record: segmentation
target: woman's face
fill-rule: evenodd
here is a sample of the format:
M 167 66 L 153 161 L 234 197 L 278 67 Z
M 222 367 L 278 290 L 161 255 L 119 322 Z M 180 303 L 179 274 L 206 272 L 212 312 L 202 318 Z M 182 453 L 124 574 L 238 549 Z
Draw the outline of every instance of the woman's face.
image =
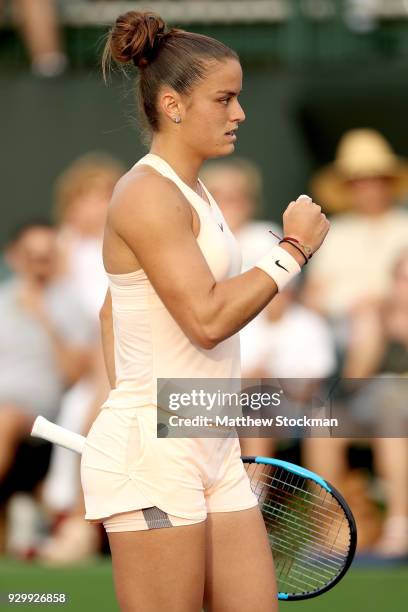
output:
M 234 59 L 227 59 L 223 61 L 213 61 L 208 64 L 207 76 L 196 85 L 189 96 L 181 97 L 180 110 L 181 121 L 179 134 L 185 145 L 204 159 L 228 155 L 234 151 L 237 138 L 236 130 L 241 122 L 245 121 L 245 115 L 239 102 L 238 97 L 242 89 L 242 71 L 240 63 Z

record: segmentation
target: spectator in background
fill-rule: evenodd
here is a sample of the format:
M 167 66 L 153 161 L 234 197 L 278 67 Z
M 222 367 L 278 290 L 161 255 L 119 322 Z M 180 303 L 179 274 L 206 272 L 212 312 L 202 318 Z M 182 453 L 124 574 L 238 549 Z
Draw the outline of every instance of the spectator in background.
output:
M 408 249 L 398 257 L 393 267 L 391 287 L 385 299 L 368 301 L 353 313 L 351 321 L 351 339 L 343 371 L 344 377 L 371 379 L 363 381 L 354 394 L 351 407 L 356 418 L 370 419 L 374 417 L 383 435 L 391 431 L 393 436 L 406 433 L 406 424 L 408 420 L 407 398 L 408 378 Z M 372 551 L 386 557 L 408 557 L 408 438 L 392 438 L 380 437 L 372 440 L 375 468 L 383 480 L 386 510 L 382 534 Z M 309 440 L 308 466 L 319 471 L 334 483 L 343 481 L 346 471 L 346 448 L 350 441 L 342 438 L 335 440 L 335 453 L 332 440 Z
M 59 239 L 65 262 L 66 278 L 72 285 L 87 312 L 99 327 L 99 311 L 103 303 L 107 288 L 107 277 L 103 266 L 102 253 L 103 234 L 108 205 L 115 185 L 125 170 L 123 165 L 108 154 L 95 152 L 83 155 L 66 168 L 57 179 L 55 189 L 55 219 L 59 228 Z
M 110 388 L 107 378 L 99 338 L 99 312 L 105 297 L 108 282 L 102 259 L 102 241 L 107 208 L 115 185 L 125 169 L 117 160 L 104 153 L 89 153 L 76 160 L 64 170 L 57 180 L 55 190 L 55 215 L 59 228 L 59 244 L 64 260 L 63 277 L 71 286 L 91 320 L 98 340 L 95 344 L 91 370 L 65 395 L 57 423 L 77 433 L 86 434 Z M 91 524 L 83 519 L 84 513 L 82 494 L 79 481 L 79 462 L 75 454 L 57 446 L 53 451 L 50 470 L 44 486 L 44 498 L 50 512 L 56 516 L 58 526 L 50 538 L 38 552 L 39 559 L 54 565 L 74 563 L 95 553 L 100 545 L 99 527 Z M 57 520 L 62 516 L 65 520 Z
M 254 220 L 260 210 L 262 195 L 262 176 L 257 166 L 248 160 L 239 158 L 233 158 L 226 160 L 211 162 L 206 165 L 202 173 L 202 178 L 207 188 L 219 205 L 228 225 L 238 241 L 242 255 L 242 272 L 251 268 L 259 258 L 266 254 L 277 241 L 269 231 L 279 234 L 281 230 L 278 225 L 264 220 Z
M 341 360 L 339 370 L 344 378 L 365 378 L 382 374 L 393 354 L 406 350 L 403 338 L 406 319 L 402 313 L 406 307 L 393 270 L 395 259 L 408 248 L 408 211 L 397 207 L 398 202 L 408 195 L 408 163 L 398 158 L 382 135 L 371 129 L 358 129 L 346 133 L 340 142 L 334 163 L 320 171 L 312 182 L 312 189 L 318 201 L 325 202 L 326 209 L 336 214 L 331 221 L 331 231 L 317 259 L 310 262 L 306 283 L 305 302 L 327 316 L 335 328 Z M 384 476 L 387 511 L 382 536 L 373 550 L 385 556 L 403 556 L 407 554 L 407 503 L 398 480 L 401 475 L 407 479 L 407 441 L 394 438 L 379 438 L 372 441 L 376 469 Z M 310 439 L 306 443 L 307 467 L 319 472 L 336 486 L 345 490 L 352 478 L 347 472 L 346 447 L 350 445 L 350 439 Z M 367 386 L 365 390 L 358 390 L 345 406 L 345 418 L 349 409 L 353 418 L 359 418 L 363 412 L 374 414 L 382 401 L 390 419 L 395 397 L 396 383 L 380 381 Z M 361 480 L 360 491 L 351 501 L 360 531 L 359 542 L 373 548 L 373 536 L 364 506 L 359 513 L 358 501 L 364 496 L 366 486 Z M 400 276 L 403 268 L 401 263 L 398 268 Z M 397 329 L 398 343 L 394 342 Z
M 281 379 L 281 384 L 291 392 L 292 397 L 297 399 L 300 407 L 305 401 L 309 406 L 309 401 L 319 389 L 319 381 L 331 375 L 336 365 L 334 342 L 330 328 L 323 317 L 309 310 L 299 303 L 298 298 L 299 288 L 292 282 L 265 307 L 264 311 L 246 326 L 241 332 L 242 378 Z M 247 438 L 241 440 L 242 454 L 247 455 L 255 455 L 272 456 L 275 450 L 275 440 L 268 438 Z
M 27 223 L 18 229 L 8 247 L 6 257 L 13 274 L 12 278 L 0 285 L 0 541 L 2 545 L 1 554 L 5 549 L 5 507 L 8 499 L 24 479 L 20 475 L 38 469 L 37 460 L 48 462 L 50 455 L 38 452 L 38 444 L 33 444 L 24 464 L 18 466 L 15 462 L 20 444 L 28 437 L 34 418 L 40 414 L 55 421 L 64 391 L 82 377 L 90 366 L 90 354 L 91 330 L 88 319 L 70 288 L 58 278 L 59 264 L 56 230 L 45 221 Z M 38 483 L 32 482 L 33 487 Z
M 241 333 L 243 356 L 242 362 L 244 377 L 287 378 L 296 378 L 303 379 L 306 384 L 308 380 L 326 378 L 331 375 L 335 367 L 335 359 L 334 344 L 330 329 L 325 319 L 304 307 L 298 300 L 299 287 L 292 282 L 266 306 L 263 312 L 255 318 L 251 329 L 251 323 L 247 325 Z
M 328 317 L 334 322 L 343 322 L 354 308 L 368 299 L 384 297 L 389 289 L 390 272 L 395 259 L 402 250 L 408 247 L 408 212 L 395 206 L 408 192 L 408 163 L 397 158 L 384 138 L 376 130 L 358 129 L 346 133 L 340 141 L 334 163 L 320 171 L 312 182 L 312 190 L 318 202 L 322 202 L 328 212 L 337 213 L 331 220 L 331 230 L 318 256 L 309 262 L 304 298 L 306 304 Z
M 13 17 L 19 29 L 20 29 L 30 56 L 32 72 L 38 76 L 45 77 L 54 77 L 60 75 L 65 69 L 67 65 L 67 59 L 63 49 L 57 18 L 55 0 L 12 0 Z M 0 0 L 0 8 L 4 1 Z
M 378 372 L 404 375 L 408 374 L 408 248 L 397 257 L 392 270 L 390 290 L 383 299 L 368 301 L 353 313 L 351 324 L 351 340 L 347 357 L 343 371 L 345 376 L 360 378 L 368 377 Z

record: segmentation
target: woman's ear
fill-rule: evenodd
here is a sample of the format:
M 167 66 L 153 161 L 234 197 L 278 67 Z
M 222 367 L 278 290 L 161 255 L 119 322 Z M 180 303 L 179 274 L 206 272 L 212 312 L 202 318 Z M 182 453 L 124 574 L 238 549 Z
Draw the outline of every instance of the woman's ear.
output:
M 180 101 L 179 96 L 172 91 L 170 90 L 164 92 L 161 96 L 160 102 L 160 106 L 165 116 L 175 123 L 179 123 L 181 120 L 181 105 Z

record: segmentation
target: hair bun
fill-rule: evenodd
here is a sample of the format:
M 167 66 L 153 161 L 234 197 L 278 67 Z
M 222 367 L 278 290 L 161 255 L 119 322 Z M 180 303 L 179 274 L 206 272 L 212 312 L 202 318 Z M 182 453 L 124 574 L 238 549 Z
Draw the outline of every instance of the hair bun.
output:
M 148 65 L 156 56 L 159 44 L 165 35 L 166 24 L 160 16 L 152 12 L 146 12 L 130 11 L 118 17 L 111 33 L 110 42 L 112 55 L 115 60 L 121 63 L 127 63 L 132 61 L 136 66 L 142 68 Z

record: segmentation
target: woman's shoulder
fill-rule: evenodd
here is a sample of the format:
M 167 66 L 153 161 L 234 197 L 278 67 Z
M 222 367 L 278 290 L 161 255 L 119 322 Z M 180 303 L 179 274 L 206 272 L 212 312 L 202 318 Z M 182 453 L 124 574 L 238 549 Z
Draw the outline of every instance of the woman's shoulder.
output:
M 119 179 L 115 186 L 112 199 L 112 203 L 116 205 L 118 201 L 124 201 L 128 195 L 134 196 L 137 195 L 138 201 L 150 196 L 164 191 L 172 191 L 176 193 L 179 191 L 174 182 L 160 173 L 150 166 L 141 164 L 132 168 Z
M 108 210 L 108 223 L 121 226 L 125 223 L 137 223 L 154 224 L 173 223 L 177 217 L 184 216 L 191 222 L 191 210 L 188 202 L 173 181 L 146 165 L 139 165 L 134 167 L 121 177 L 115 187 Z

